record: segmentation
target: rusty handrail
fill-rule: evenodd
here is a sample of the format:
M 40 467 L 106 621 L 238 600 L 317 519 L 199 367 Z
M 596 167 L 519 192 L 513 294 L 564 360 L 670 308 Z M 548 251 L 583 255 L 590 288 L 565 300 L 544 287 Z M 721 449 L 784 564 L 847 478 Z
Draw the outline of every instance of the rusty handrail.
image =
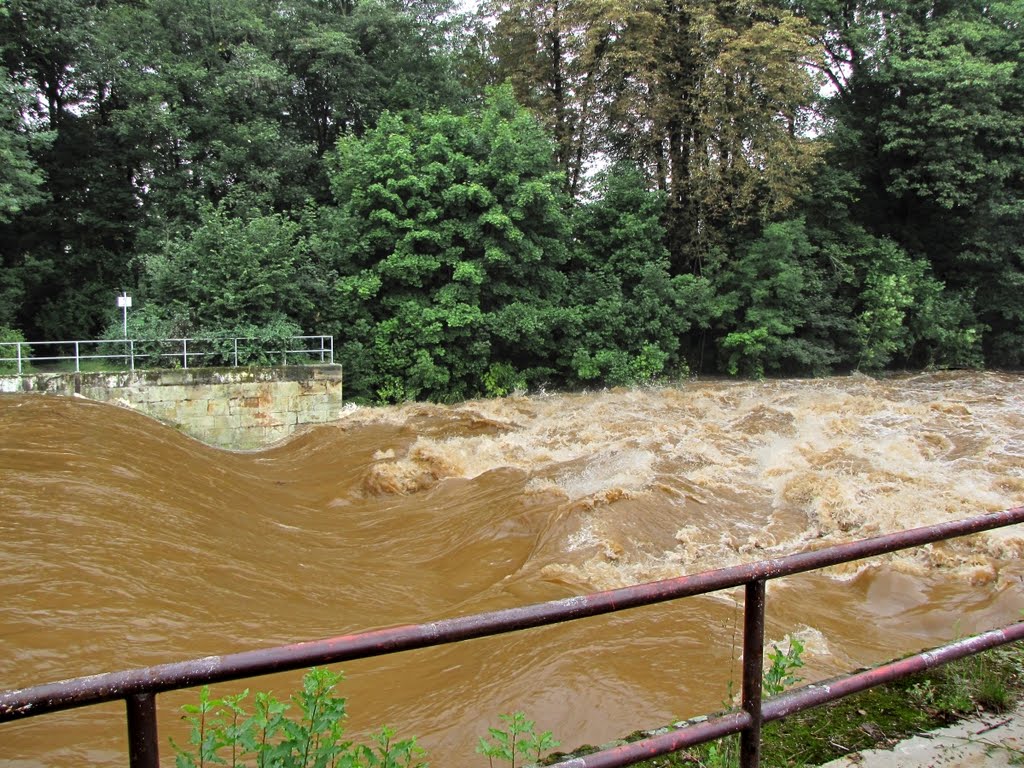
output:
M 990 631 L 896 661 L 832 680 L 819 682 L 788 690 L 764 701 L 761 722 L 770 722 L 937 666 L 1012 642 L 1024 640 L 1024 621 L 1003 628 Z M 655 736 L 552 764 L 549 768 L 619 768 L 745 731 L 753 725 L 755 718 L 746 711 L 740 710 L 701 720 Z
M 760 690 L 764 626 L 764 583 L 773 579 L 1024 522 L 1024 506 L 962 520 L 923 527 L 773 559 L 560 600 L 413 625 L 405 625 L 320 640 L 77 678 L 20 689 L 0 692 L 0 723 L 62 710 L 120 699 L 126 700 L 131 768 L 155 768 L 158 764 L 155 697 L 160 692 L 417 649 L 569 621 L 736 587 L 747 587 L 744 634 L 743 711 L 714 720 L 717 725 L 701 724 L 709 736 L 691 744 L 741 732 L 741 766 L 758 766 L 760 724 L 779 708 L 778 696 L 761 704 Z M 625 762 L 593 762 L 601 752 L 571 766 L 627 766 L 651 755 L 644 755 Z

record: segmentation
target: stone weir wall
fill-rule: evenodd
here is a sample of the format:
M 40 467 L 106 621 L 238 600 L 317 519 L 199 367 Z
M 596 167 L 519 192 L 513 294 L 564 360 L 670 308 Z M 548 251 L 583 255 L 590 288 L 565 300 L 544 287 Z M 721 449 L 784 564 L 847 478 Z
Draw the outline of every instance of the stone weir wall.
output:
M 172 425 L 208 444 L 224 448 L 245 450 L 261 448 L 287 437 L 299 427 L 336 420 L 341 413 L 343 380 L 341 366 L 284 366 L 264 368 L 219 368 L 154 370 L 114 373 L 33 374 L 0 378 L 0 392 L 36 392 L 61 395 L 80 395 L 94 400 L 113 403 L 139 411 Z

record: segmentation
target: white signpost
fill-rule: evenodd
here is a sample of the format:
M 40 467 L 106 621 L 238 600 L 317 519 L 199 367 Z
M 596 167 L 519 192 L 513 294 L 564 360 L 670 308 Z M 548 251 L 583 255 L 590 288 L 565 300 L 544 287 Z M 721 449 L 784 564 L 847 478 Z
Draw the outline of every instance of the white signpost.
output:
M 117 306 L 123 309 L 123 338 L 127 339 L 127 308 L 132 307 L 132 297 L 128 296 L 126 290 L 121 295 L 117 297 Z

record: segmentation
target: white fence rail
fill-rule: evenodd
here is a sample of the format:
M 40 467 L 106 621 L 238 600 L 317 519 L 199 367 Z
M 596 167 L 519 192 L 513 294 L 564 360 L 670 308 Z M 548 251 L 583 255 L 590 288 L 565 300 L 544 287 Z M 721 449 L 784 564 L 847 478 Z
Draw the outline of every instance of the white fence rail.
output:
M 42 364 L 58 366 L 73 361 L 75 372 L 80 372 L 84 361 L 112 361 L 114 369 L 135 370 L 137 366 L 186 368 L 219 365 L 223 366 L 288 364 L 290 355 L 292 363 L 317 364 L 334 364 L 333 336 L 309 335 L 269 339 L 251 337 L 87 340 L 24 342 L 0 342 L 0 371 L 21 375 Z

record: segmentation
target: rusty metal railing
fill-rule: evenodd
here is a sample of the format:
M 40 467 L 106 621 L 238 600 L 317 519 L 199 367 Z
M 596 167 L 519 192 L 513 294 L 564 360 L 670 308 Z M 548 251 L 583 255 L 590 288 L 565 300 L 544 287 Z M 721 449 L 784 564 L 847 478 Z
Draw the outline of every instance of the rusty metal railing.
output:
M 964 520 L 924 527 L 773 559 L 566 599 L 419 624 L 389 628 L 276 647 L 72 679 L 0 693 L 0 723 L 115 700 L 125 700 L 131 768 L 158 768 L 159 756 L 155 696 L 161 692 L 446 644 L 568 621 L 744 586 L 745 592 L 741 709 L 678 730 L 557 764 L 563 768 L 616 768 L 733 734 L 741 734 L 741 767 L 757 768 L 760 757 L 761 724 L 916 672 L 1003 644 L 1024 639 L 1024 622 L 1010 625 L 950 645 L 823 684 L 805 686 L 761 701 L 761 686 L 764 638 L 765 584 L 769 580 L 1024 522 L 1024 506 Z

